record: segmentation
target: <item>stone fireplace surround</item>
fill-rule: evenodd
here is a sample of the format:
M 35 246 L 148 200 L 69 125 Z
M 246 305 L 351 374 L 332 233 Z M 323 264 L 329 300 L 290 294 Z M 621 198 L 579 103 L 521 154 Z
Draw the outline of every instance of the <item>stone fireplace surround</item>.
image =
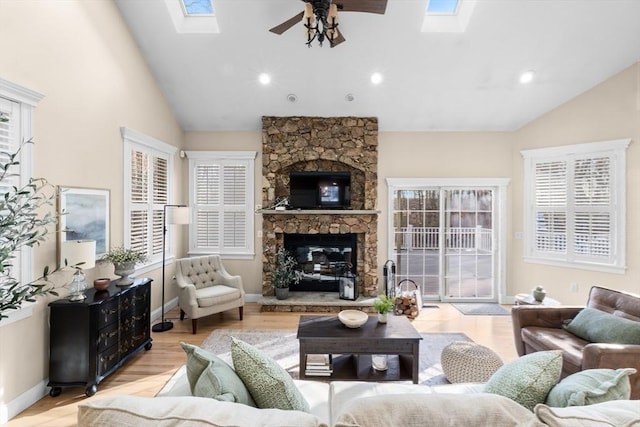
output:
M 263 216 L 263 275 L 262 292 L 265 297 L 275 294 L 271 285 L 271 272 L 277 249 L 283 246 L 284 233 L 308 234 L 334 234 L 355 233 L 357 237 L 357 268 L 360 296 L 377 296 L 377 214 L 375 210 L 377 201 L 378 125 L 376 118 L 347 117 L 322 118 L 318 117 L 280 117 L 264 116 L 262 120 L 262 134 L 263 184 L 262 188 Z M 272 208 L 278 199 L 289 196 L 289 171 L 351 171 L 351 210 L 298 210 L 276 211 Z

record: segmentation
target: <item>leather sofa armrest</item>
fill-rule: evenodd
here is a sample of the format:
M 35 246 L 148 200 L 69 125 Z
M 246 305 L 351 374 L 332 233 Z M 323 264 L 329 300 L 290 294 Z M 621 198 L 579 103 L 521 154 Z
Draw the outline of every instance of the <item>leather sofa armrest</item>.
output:
M 525 305 L 523 306 L 514 306 L 511 312 L 514 328 L 518 324 L 518 330 L 524 327 L 532 326 L 548 328 L 561 328 L 564 321 L 575 317 L 584 307 L 580 306 L 545 306 Z
M 628 368 L 634 368 L 638 371 L 629 377 L 631 388 L 631 399 L 640 399 L 640 345 L 597 343 L 590 343 L 583 349 L 582 370 L 591 369 L 600 369 L 607 368 L 611 369 Z
M 576 316 L 578 312 L 584 308 L 580 306 L 556 306 L 523 305 L 512 307 L 511 312 L 515 346 L 519 356 L 525 355 L 524 343 L 523 343 L 520 329 L 531 326 L 560 329 L 564 320 L 571 319 Z
M 589 343 L 583 350 L 582 369 L 610 368 L 613 369 L 624 367 L 636 368 L 640 374 L 640 345 L 620 344 L 596 343 Z

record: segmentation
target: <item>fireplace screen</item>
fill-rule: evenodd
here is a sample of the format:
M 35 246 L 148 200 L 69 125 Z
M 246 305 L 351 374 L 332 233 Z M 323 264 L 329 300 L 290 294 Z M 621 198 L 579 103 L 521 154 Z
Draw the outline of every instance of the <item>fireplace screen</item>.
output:
M 291 286 L 291 291 L 339 292 L 341 279 L 351 277 L 355 286 L 356 262 L 356 250 L 357 240 L 355 234 L 285 234 L 284 239 L 285 249 L 292 253 L 298 264 L 297 268 L 301 273 L 301 279 L 299 283 Z

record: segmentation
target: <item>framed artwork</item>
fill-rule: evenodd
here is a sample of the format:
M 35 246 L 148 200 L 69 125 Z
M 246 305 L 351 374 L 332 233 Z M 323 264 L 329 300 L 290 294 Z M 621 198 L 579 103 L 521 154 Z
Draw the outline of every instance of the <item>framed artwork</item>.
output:
M 110 222 L 110 190 L 102 189 L 79 188 L 69 187 L 58 187 L 58 204 L 59 222 L 58 255 L 60 259 L 62 242 L 70 240 L 96 240 L 96 259 L 98 259 L 109 250 Z M 61 266 L 65 260 L 59 259 Z

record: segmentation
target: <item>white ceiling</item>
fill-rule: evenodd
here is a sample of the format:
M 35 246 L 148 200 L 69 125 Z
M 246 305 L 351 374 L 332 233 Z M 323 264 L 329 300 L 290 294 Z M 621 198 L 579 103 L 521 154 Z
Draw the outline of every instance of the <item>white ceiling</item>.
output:
M 422 33 L 421 29 L 427 0 L 389 0 L 385 15 L 349 12 L 340 13 L 340 29 L 347 41 L 334 48 L 305 45 L 301 22 L 280 36 L 272 33 L 268 29 L 304 10 L 301 0 L 213 0 L 220 34 L 177 34 L 164 0 L 116 0 L 124 18 L 184 130 L 189 131 L 256 130 L 261 128 L 261 116 L 376 116 L 382 131 L 495 131 L 516 129 L 640 60 L 640 0 L 478 0 L 466 31 L 462 33 Z M 536 70 L 536 79 L 526 86 L 518 82 L 519 73 L 529 69 Z M 377 71 L 384 75 L 384 81 L 378 87 L 371 84 L 370 75 Z M 272 75 L 271 85 L 263 86 L 257 80 L 262 71 Z M 287 94 L 295 94 L 298 100 L 294 104 L 287 100 Z M 348 103 L 344 97 L 351 92 L 356 98 Z

